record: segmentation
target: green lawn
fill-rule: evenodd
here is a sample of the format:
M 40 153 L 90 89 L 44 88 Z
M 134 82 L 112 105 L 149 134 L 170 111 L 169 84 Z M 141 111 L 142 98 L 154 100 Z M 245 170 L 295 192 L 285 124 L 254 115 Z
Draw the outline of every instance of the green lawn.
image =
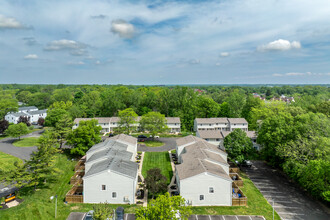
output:
M 2 152 L 0 152 L 0 169 L 4 171 L 9 171 L 13 169 L 14 169 L 14 164 L 17 160 L 18 163 L 23 163 L 21 162 L 23 161 L 18 158 L 8 154 L 6 154 Z
M 38 146 L 38 139 L 40 138 L 34 137 L 30 137 L 26 138 L 23 138 L 19 140 L 16 140 L 13 144 L 14 146 L 19 147 L 27 147 Z
M 145 178 L 148 170 L 152 168 L 156 168 L 156 167 L 161 169 L 164 176 L 166 176 L 168 184 L 169 184 L 173 175 L 172 168 L 170 162 L 169 152 L 145 152 L 144 157 L 142 170 L 142 174 Z
M 3 134 L 1 135 L 0 136 L 0 140 L 8 137 L 8 136 Z
M 244 182 L 244 186 L 240 188 L 248 199 L 248 204 L 246 207 L 242 206 L 230 207 L 193 207 L 192 209 L 194 214 L 220 215 L 261 215 L 270 220 L 272 219 L 272 207 L 262 195 L 259 191 L 254 185 L 251 180 L 247 178 L 245 174 L 240 174 Z M 275 219 L 280 220 L 280 218 L 275 211 Z
M 61 171 L 56 176 L 54 181 L 47 183 L 45 187 L 34 192 L 21 191 L 20 195 L 24 200 L 24 202 L 18 206 L 5 210 L 0 210 L 0 219 L 21 220 L 33 220 L 37 219 L 41 220 L 46 219 L 44 220 L 54 219 L 55 207 L 55 203 L 49 199 L 51 196 L 58 195 L 58 204 L 57 219 L 61 219 L 65 220 L 71 212 L 86 212 L 93 209 L 93 206 L 97 206 L 98 204 L 64 204 L 65 195 L 71 187 L 69 184 L 69 181 L 74 172 L 73 173 L 74 166 L 78 161 L 72 161 L 63 154 L 58 154 L 56 160 L 57 168 Z M 134 213 L 136 206 L 134 205 L 129 206 L 127 205 L 119 205 L 125 207 L 125 212 Z M 115 208 L 119 206 L 117 205 L 111 205 L 111 207 Z
M 160 141 L 147 141 L 143 142 L 138 142 L 139 144 L 143 144 L 147 146 L 148 147 L 159 147 L 164 145 L 164 143 Z

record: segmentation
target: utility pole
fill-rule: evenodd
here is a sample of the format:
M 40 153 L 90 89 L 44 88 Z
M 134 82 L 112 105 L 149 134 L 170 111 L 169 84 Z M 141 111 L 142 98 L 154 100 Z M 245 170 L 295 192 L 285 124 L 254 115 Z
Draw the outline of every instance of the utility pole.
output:
M 274 220 L 274 199 L 273 201 L 273 220 Z

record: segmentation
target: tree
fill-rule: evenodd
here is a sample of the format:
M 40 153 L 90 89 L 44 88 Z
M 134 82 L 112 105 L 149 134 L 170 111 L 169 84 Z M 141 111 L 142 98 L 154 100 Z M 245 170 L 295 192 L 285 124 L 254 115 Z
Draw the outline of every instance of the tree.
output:
M 217 117 L 219 113 L 220 109 L 220 107 L 218 103 L 217 103 L 211 98 L 204 96 L 198 96 L 197 103 L 197 116 L 201 118 L 204 118 Z
M 45 126 L 55 127 L 56 123 L 62 118 L 66 116 L 64 115 L 68 115 L 68 112 L 66 110 L 58 108 L 53 109 L 49 110 L 48 109 L 47 115 L 45 119 Z
M 30 119 L 30 117 L 26 116 L 20 116 L 17 122 L 18 123 L 25 123 L 27 126 L 31 126 Z
M 245 94 L 236 89 L 232 92 L 230 94 L 225 100 L 228 104 L 229 112 L 229 117 L 233 118 L 237 118 L 241 117 L 242 111 L 244 106 L 246 102 Z
M 45 122 L 45 119 L 41 117 L 40 116 L 37 122 L 38 125 L 43 126 Z
M 185 199 L 180 196 L 173 196 L 171 197 L 168 192 L 164 195 L 160 195 L 157 199 L 149 201 L 147 207 L 140 207 L 140 208 L 136 210 L 136 214 L 137 220 L 153 220 L 158 219 L 165 220 L 170 219 L 183 220 L 187 220 L 192 213 L 191 208 L 190 206 L 186 205 L 186 203 Z
M 230 112 L 229 108 L 229 104 L 227 102 L 223 102 L 220 106 L 219 116 L 222 117 L 230 117 L 229 110 Z
M 248 159 L 249 155 L 253 150 L 253 145 L 251 140 L 248 136 L 247 138 L 246 132 L 241 129 L 235 129 L 235 130 L 231 132 L 228 136 L 226 136 L 224 140 L 224 144 L 225 148 L 228 153 L 229 157 L 236 160 L 241 164 L 244 160 Z
M 68 136 L 69 134 L 72 130 L 73 123 L 71 117 L 68 115 L 66 114 L 61 117 L 58 122 L 56 122 L 55 126 L 53 129 L 53 130 L 56 135 L 61 149 L 63 143 Z
M 131 107 L 126 109 L 121 111 L 120 110 L 118 115 L 120 119 L 119 123 L 119 127 L 127 134 L 131 134 L 129 133 L 133 130 L 132 129 L 134 123 L 135 125 L 136 119 L 138 116 Z
M 160 168 L 152 168 L 147 171 L 147 176 L 145 179 L 146 188 L 150 191 L 147 191 L 152 194 L 152 196 L 153 198 L 156 194 L 164 192 L 167 190 L 167 178 L 163 175 L 162 174 Z
M 54 167 L 55 157 L 57 150 L 55 146 L 56 144 L 56 139 L 54 139 L 54 135 L 50 132 L 46 131 L 40 138 L 39 143 L 38 150 L 32 153 L 32 155 L 29 161 L 27 161 L 25 165 L 29 176 L 29 183 L 28 185 L 32 186 L 36 189 L 37 186 L 43 184 L 47 179 L 52 177 L 58 170 Z
M 10 125 L 6 131 L 6 134 L 9 136 L 16 138 L 18 137 L 20 139 L 21 136 L 29 133 L 29 130 L 26 124 L 24 123 L 20 123 L 18 124 Z
M 9 122 L 6 120 L 4 119 L 0 121 L 0 134 L 2 134 L 7 130 L 9 126 Z
M 86 151 L 94 145 L 100 142 L 101 141 L 101 137 L 99 136 L 100 132 L 102 129 L 102 127 L 98 125 L 98 121 L 93 119 L 93 120 L 86 121 L 82 121 L 79 123 L 79 127 L 69 133 L 67 139 L 67 144 L 72 146 L 71 150 L 71 154 L 84 155 L 85 155 Z
M 153 138 L 157 133 L 161 133 L 166 131 L 167 130 L 166 119 L 164 115 L 158 112 L 150 112 L 144 115 L 143 115 L 140 121 L 140 125 L 142 129 L 150 132 Z
M 112 219 L 113 215 L 113 210 L 111 206 L 106 202 L 105 203 L 101 203 L 98 205 L 93 207 L 94 212 L 93 215 L 93 219 L 96 220 L 101 220 Z

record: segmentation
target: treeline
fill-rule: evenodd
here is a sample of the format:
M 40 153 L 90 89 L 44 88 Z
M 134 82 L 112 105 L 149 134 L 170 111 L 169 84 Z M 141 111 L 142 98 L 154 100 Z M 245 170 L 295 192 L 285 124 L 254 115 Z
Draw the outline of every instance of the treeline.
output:
M 199 87 L 195 86 L 187 87 L 134 86 L 108 85 L 16 85 L 1 85 L 3 92 L 10 96 L 27 105 L 33 105 L 41 109 L 49 108 L 54 102 L 72 102 L 72 106 L 68 110 L 72 118 L 81 117 L 101 117 L 114 116 L 118 115 L 118 111 L 128 108 L 132 108 L 138 115 L 143 115 L 151 111 L 156 111 L 161 113 L 168 117 L 180 117 L 182 124 L 182 130 L 191 130 L 193 126 L 193 120 L 197 117 L 245 117 L 251 124 L 251 128 L 256 128 L 256 123 L 252 121 L 251 108 L 260 108 L 265 102 L 253 97 L 251 93 L 270 93 L 270 96 L 277 95 L 294 95 L 296 102 L 291 106 L 298 106 L 308 111 L 321 112 L 329 116 L 329 108 L 327 109 L 330 91 L 328 87 L 316 86 L 297 86 L 267 87 L 263 86 L 257 87 L 219 86 L 205 86 Z M 8 102 L 2 105 L 8 106 Z M 0 97 L 0 108 L 2 101 Z

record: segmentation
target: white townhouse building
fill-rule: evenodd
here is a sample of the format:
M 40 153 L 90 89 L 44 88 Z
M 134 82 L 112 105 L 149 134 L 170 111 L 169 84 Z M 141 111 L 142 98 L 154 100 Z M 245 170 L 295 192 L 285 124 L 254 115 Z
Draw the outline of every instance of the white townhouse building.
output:
M 84 203 L 94 203 L 107 202 L 111 204 L 134 204 L 138 178 L 138 165 L 135 161 L 135 157 L 137 149 L 137 139 L 127 135 L 121 134 L 95 145 L 86 152 L 85 173 L 83 180 L 83 199 Z
M 249 130 L 248 129 L 248 122 L 243 118 L 196 118 L 194 121 L 194 131 L 196 132 L 200 130 L 214 130 L 227 131 L 231 131 L 237 128 L 239 128 L 245 131 Z
M 182 197 L 186 199 L 187 203 L 193 206 L 232 206 L 232 180 L 229 175 L 229 165 L 227 162 L 227 154 L 214 145 L 211 144 L 200 138 L 192 136 L 188 136 L 183 138 L 178 139 L 176 148 L 180 164 L 176 165 L 175 176 L 179 192 Z
M 74 120 L 74 124 L 72 129 L 76 129 L 79 125 L 80 121 L 88 121 L 94 119 L 98 121 L 98 125 L 102 127 L 102 132 L 107 133 L 105 132 L 110 132 L 110 123 L 111 117 L 96 117 L 94 118 L 77 118 Z
M 41 118 L 45 119 L 47 115 L 47 109 L 42 110 L 38 110 L 38 108 L 34 106 L 30 106 L 28 107 L 22 107 L 18 108 L 18 112 L 15 113 L 11 112 L 10 112 L 6 114 L 5 119 L 6 120 L 10 123 L 12 123 L 17 124 L 18 120 L 21 116 L 27 117 L 28 118 L 30 123 L 35 123 Z
M 99 125 L 102 127 L 102 132 L 112 132 L 117 128 L 119 127 L 120 118 L 118 117 L 99 117 L 97 118 L 76 118 L 74 121 L 73 129 L 75 129 L 79 126 L 79 122 L 83 120 L 89 120 L 94 119 L 98 120 Z M 178 117 L 166 117 L 167 127 L 168 125 L 169 131 L 169 132 L 174 133 L 180 133 L 181 131 L 181 125 L 180 118 Z M 141 116 L 140 116 L 136 118 L 136 123 L 131 125 L 132 127 L 136 127 L 137 130 L 140 126 L 139 121 L 141 120 Z

